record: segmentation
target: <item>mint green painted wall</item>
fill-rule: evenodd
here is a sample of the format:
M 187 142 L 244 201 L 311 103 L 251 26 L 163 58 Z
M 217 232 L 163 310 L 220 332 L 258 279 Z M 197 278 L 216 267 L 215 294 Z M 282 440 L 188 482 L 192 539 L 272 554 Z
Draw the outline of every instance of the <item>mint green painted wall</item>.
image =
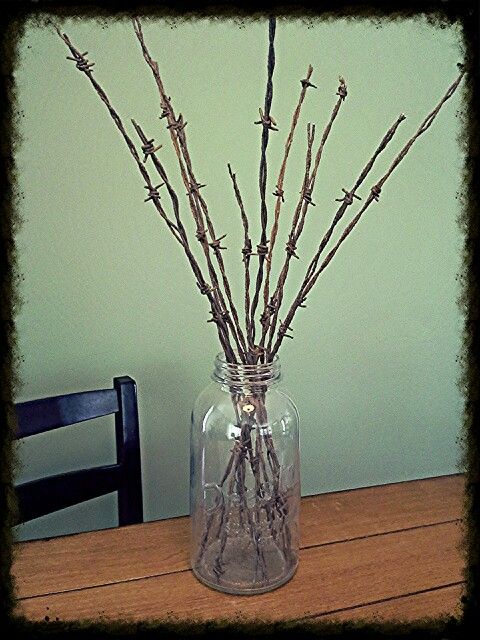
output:
M 68 53 L 54 31 L 30 24 L 20 45 L 20 63 L 16 72 L 21 143 L 16 154 L 23 224 L 16 237 L 24 303 L 17 318 L 21 387 L 16 401 L 107 386 L 115 375 L 130 374 L 138 383 L 146 519 L 158 519 L 188 513 L 189 413 L 196 394 L 207 384 L 218 345 L 205 300 L 200 297 L 182 253 L 149 203 L 144 204 L 145 191 L 128 152 L 100 100 L 87 81 L 65 57 Z M 386 185 L 379 204 L 372 206 L 325 272 L 294 324 L 296 340 L 285 341 L 282 357 L 286 385 L 299 408 L 301 419 L 301 469 L 303 495 L 457 472 L 462 398 L 457 386 L 463 317 L 456 305 L 463 238 L 457 222 L 462 154 L 459 144 L 461 99 L 459 90 Z M 285 293 L 290 302 L 307 262 L 333 214 L 342 187 L 350 187 L 388 127 L 402 111 L 408 118 L 360 193 L 364 195 L 457 75 L 461 36 L 456 28 L 439 29 L 420 21 L 401 21 L 379 27 L 365 20 L 303 23 L 282 19 L 277 27 L 273 109 L 280 131 L 270 137 L 268 193 L 273 190 L 292 113 L 309 63 L 318 89 L 308 93 L 286 176 L 284 218 L 288 218 L 300 187 L 308 121 L 317 123 L 317 142 L 335 101 L 339 73 L 346 78 L 349 92 L 325 150 L 307 226 Z M 242 299 L 241 226 L 226 167 L 231 161 L 251 217 L 258 219 L 259 127 L 252 126 L 264 97 L 267 27 L 265 21 L 238 23 L 222 20 L 168 23 L 160 21 L 144 23 L 145 38 L 159 64 L 175 109 L 184 113 L 194 166 L 219 234 L 228 233 L 225 258 L 238 300 Z M 61 28 L 96 62 L 95 75 L 128 125 L 132 116 L 163 146 L 161 153 L 181 196 L 184 192 L 159 108 L 154 84 L 129 22 L 66 21 Z M 113 430 L 106 419 L 77 429 L 37 437 L 21 445 L 22 479 L 113 459 Z M 20 538 L 45 536 L 115 525 L 115 497 L 109 496 L 20 527 Z M 193 230 L 185 197 L 182 212 Z M 287 234 L 283 223 L 280 250 Z

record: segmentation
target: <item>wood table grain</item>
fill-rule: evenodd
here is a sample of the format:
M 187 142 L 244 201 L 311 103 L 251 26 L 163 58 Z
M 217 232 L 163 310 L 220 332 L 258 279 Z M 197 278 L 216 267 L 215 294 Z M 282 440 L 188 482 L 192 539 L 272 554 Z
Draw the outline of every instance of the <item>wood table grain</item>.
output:
M 219 593 L 199 583 L 194 577 L 188 565 L 189 517 L 183 517 L 131 526 L 16 544 L 13 570 L 18 598 L 17 613 L 33 620 L 117 619 L 134 620 L 177 618 L 202 620 L 219 618 L 266 619 L 390 619 L 411 620 L 428 616 L 458 615 L 463 583 L 462 517 L 464 477 L 459 474 L 306 497 L 301 500 L 301 547 L 299 568 L 292 580 L 278 590 L 255 596 L 236 596 Z

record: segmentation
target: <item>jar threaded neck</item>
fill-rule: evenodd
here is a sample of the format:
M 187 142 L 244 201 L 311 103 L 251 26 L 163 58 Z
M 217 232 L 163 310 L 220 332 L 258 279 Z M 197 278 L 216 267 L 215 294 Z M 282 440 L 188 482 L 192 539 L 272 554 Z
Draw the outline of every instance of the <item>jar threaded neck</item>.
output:
M 255 386 L 269 387 L 279 381 L 281 377 L 281 367 L 277 354 L 274 358 L 272 362 L 252 364 L 234 363 L 227 362 L 224 354 L 221 353 L 216 356 L 213 377 L 215 381 L 233 388 L 237 388 Z

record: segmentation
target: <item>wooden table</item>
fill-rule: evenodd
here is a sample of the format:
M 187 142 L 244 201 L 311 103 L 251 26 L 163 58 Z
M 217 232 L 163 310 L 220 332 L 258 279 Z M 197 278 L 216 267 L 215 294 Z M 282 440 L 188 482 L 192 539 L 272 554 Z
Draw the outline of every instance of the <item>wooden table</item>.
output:
M 189 518 L 183 517 L 114 529 L 17 544 L 13 573 L 16 578 L 19 599 L 18 612 L 32 619 L 161 619 L 169 617 L 205 619 L 217 618 L 308 619 L 352 619 L 367 618 L 411 620 L 431 615 L 459 614 L 459 602 L 463 587 L 461 537 L 461 523 L 464 477 L 455 475 L 302 498 L 300 566 L 293 580 L 277 590 L 256 596 L 235 596 L 219 593 L 204 586 L 195 579 L 188 566 Z

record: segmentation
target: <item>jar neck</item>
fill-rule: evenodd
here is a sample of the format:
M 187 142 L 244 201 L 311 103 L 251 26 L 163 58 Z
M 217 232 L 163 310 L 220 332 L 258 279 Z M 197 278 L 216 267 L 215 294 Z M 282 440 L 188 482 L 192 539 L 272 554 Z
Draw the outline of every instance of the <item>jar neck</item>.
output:
M 228 387 L 232 391 L 242 392 L 246 389 L 253 389 L 258 388 L 261 390 L 275 386 L 281 378 L 281 368 L 278 356 L 275 356 L 272 362 L 267 363 L 249 364 L 237 363 L 233 364 L 226 361 L 225 355 L 222 353 L 217 355 L 215 362 L 214 371 L 212 376 L 213 380 L 224 386 Z

